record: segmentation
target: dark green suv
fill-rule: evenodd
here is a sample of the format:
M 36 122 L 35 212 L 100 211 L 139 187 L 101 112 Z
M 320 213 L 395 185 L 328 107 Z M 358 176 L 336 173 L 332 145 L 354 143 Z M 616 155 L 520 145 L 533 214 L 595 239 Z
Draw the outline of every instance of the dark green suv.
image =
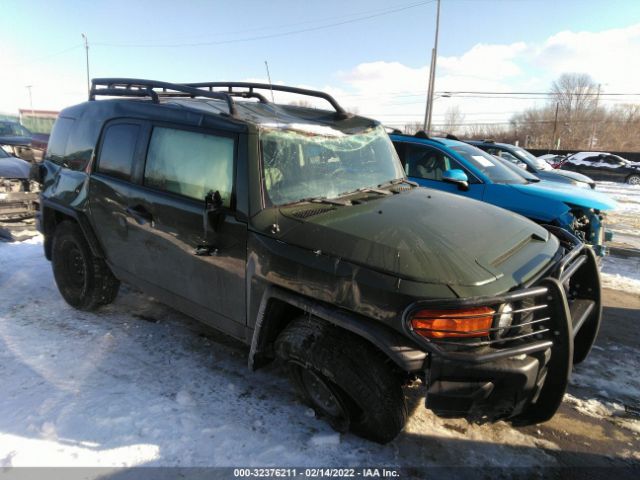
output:
M 114 301 L 121 281 L 130 283 L 166 303 L 250 345 L 249 366 L 255 369 L 276 358 L 285 364 L 300 395 L 338 431 L 350 431 L 381 443 L 391 440 L 402 430 L 407 414 L 402 386 L 417 379 L 423 382 L 427 406 L 440 415 L 461 416 L 484 422 L 506 417 L 520 423 L 542 422 L 552 417 L 562 400 L 573 364 L 586 358 L 601 322 L 600 282 L 593 252 L 568 233 L 550 226 L 548 230 L 506 210 L 444 192 L 421 188 L 406 179 L 390 139 L 379 122 L 347 114 L 333 98 L 321 92 L 253 83 L 174 84 L 134 79 L 94 79 L 89 101 L 63 110 L 54 127 L 45 160 L 35 173 L 42 186 L 39 226 L 59 290 L 67 302 L 78 309 L 91 310 Z M 329 102 L 331 110 L 276 104 L 266 100 L 271 89 Z M 96 101 L 96 96 L 121 97 Z

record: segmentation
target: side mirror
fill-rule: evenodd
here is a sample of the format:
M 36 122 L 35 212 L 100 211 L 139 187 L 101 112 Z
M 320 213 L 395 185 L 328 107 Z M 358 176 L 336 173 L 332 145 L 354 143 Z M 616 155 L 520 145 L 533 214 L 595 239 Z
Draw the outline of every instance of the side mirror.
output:
M 195 255 L 200 256 L 210 256 L 218 254 L 218 249 L 215 242 L 211 242 L 211 232 L 218 232 L 221 228 L 226 215 L 224 208 L 222 199 L 219 191 L 209 191 L 205 197 L 205 206 L 203 212 L 203 234 L 204 244 L 196 246 Z
M 218 232 L 223 224 L 225 217 L 225 215 L 222 198 L 219 191 L 210 191 L 205 197 L 205 206 L 203 214 L 203 223 L 205 238 L 206 238 L 209 231 Z
M 460 190 L 467 191 L 469 188 L 468 178 L 466 174 L 463 170 L 459 169 L 451 169 L 445 171 L 442 175 L 442 180 L 449 183 L 456 184 Z

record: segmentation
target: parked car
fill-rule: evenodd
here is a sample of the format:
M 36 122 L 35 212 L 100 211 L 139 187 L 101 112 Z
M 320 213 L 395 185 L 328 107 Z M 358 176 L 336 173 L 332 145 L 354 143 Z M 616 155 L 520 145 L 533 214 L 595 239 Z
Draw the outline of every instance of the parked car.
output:
M 524 163 L 527 171 L 533 174 L 542 180 L 557 182 L 587 188 L 595 189 L 595 182 L 590 178 L 579 173 L 556 170 L 546 162 L 536 157 L 526 150 L 511 144 L 499 143 L 489 140 L 481 141 L 468 141 L 466 142 L 492 154 L 516 164 Z
M 543 160 L 551 166 L 551 167 L 556 168 L 566 159 L 567 155 L 557 154 L 545 154 L 537 157 L 539 159 Z
M 47 146 L 49 135 L 33 133 L 19 123 L 11 121 L 0 120 L 0 147 L 11 155 L 21 158 L 30 162 L 39 161 L 42 159 L 42 154 Z
M 566 158 L 560 165 L 558 171 L 566 171 L 583 173 L 588 175 L 596 180 L 627 183 L 633 185 L 640 185 L 640 162 L 632 162 L 614 154 L 602 152 L 578 152 Z
M 409 177 L 423 186 L 439 189 L 481 200 L 516 212 L 542 224 L 548 223 L 565 229 L 593 246 L 599 256 L 605 255 L 605 241 L 610 238 L 604 227 L 604 212 L 615 207 L 615 202 L 606 195 L 592 190 L 579 188 L 555 182 L 541 181 L 535 176 L 517 167 L 509 168 L 500 160 L 487 152 L 467 143 L 451 139 L 393 134 L 391 138 Z
M 30 170 L 30 164 L 24 160 L 11 156 L 0 148 L 0 222 L 13 222 L 34 217 L 37 210 L 39 186 L 36 182 L 32 182 L 29 178 Z
M 224 82 L 181 84 L 131 79 L 94 79 L 89 101 L 63 110 L 55 123 L 46 158 L 36 172 L 43 186 L 39 227 L 44 236 L 44 249 L 62 297 L 73 307 L 89 311 L 114 301 L 122 280 L 249 345 L 249 367 L 257 368 L 276 358 L 285 364 L 301 397 L 338 431 L 349 431 L 382 443 L 395 438 L 408 416 L 402 384 L 419 379 L 426 385 L 427 406 L 440 415 L 535 423 L 551 418 L 561 402 L 573 364 L 584 360 L 593 344 L 601 319 L 600 287 L 595 254 L 575 237 L 551 225 L 548 230 L 512 212 L 459 196 L 418 187 L 406 178 L 389 137 L 379 122 L 349 114 L 328 94 L 278 85 Z M 272 103 L 258 92 L 272 89 L 324 99 L 331 105 L 331 111 Z M 126 98 L 96 101 L 102 95 Z

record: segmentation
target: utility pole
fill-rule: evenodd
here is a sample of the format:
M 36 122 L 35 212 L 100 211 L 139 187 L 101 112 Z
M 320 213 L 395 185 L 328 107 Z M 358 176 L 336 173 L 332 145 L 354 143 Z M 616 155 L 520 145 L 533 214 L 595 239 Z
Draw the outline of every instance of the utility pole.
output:
M 601 84 L 598 84 L 597 92 L 595 101 L 595 105 L 593 113 L 593 120 L 592 131 L 589 144 L 589 149 L 592 149 L 595 138 L 596 130 L 597 117 L 598 113 L 598 108 L 599 98 L 601 90 Z
M 32 85 L 26 85 L 25 87 L 28 91 L 30 108 L 32 116 L 34 115 L 33 105 L 32 98 Z
M 555 116 L 554 120 L 554 124 L 551 145 L 549 150 L 551 150 L 553 147 L 555 143 L 556 134 L 557 130 L 557 126 L 559 107 L 559 102 L 556 102 Z
M 440 6 L 440 0 L 437 0 L 437 8 L 436 23 L 434 47 L 433 46 L 432 52 L 428 85 L 427 101 L 426 106 L 424 123 L 423 127 L 428 136 L 429 132 L 430 134 L 433 106 L 433 101 L 435 76 L 437 57 L 439 30 Z
M 91 91 L 90 83 L 89 62 L 89 47 L 88 40 L 87 36 L 83 33 L 81 35 L 83 39 L 84 43 L 86 58 L 86 70 L 87 86 L 87 90 L 89 96 L 90 94 L 90 89 Z

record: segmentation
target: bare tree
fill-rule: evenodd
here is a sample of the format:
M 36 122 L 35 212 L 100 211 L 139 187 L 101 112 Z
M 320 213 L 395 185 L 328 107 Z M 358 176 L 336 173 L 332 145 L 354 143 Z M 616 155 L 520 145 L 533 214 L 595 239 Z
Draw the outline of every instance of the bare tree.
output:
M 461 125 L 464 121 L 465 116 L 460 109 L 459 105 L 455 105 L 450 107 L 446 110 L 443 124 L 439 126 L 444 132 L 453 134 L 459 130 L 462 125 Z

